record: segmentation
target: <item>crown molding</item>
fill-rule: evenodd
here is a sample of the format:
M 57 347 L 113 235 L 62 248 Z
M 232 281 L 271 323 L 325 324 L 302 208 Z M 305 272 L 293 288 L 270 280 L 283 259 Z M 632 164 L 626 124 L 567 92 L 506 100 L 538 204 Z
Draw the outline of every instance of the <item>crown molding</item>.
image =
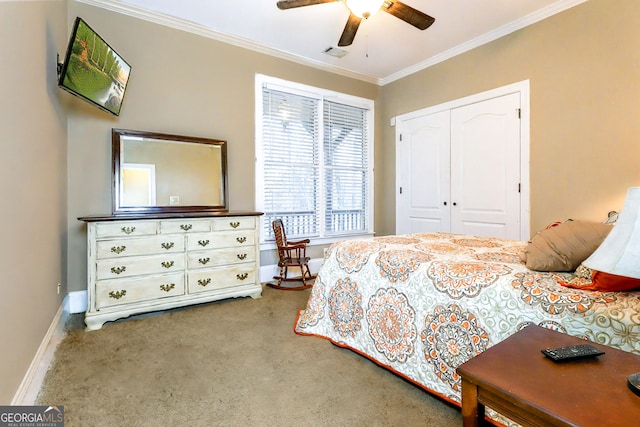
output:
M 86 4 L 190 33 L 264 54 L 347 77 L 382 86 L 393 82 L 495 40 L 585 2 L 589 0 L 561 0 L 510 23 L 478 37 L 383 78 L 358 73 L 339 67 L 332 66 L 327 64 L 267 46 L 251 40 L 218 32 L 199 24 L 182 19 L 124 4 L 119 1 L 109 0 L 76 0 L 77 2 Z
M 568 9 L 585 2 L 589 0 L 561 0 L 492 31 L 434 56 L 412 66 L 380 79 L 380 85 L 383 86 L 390 83 L 437 64 L 446 60 L 493 41 Z

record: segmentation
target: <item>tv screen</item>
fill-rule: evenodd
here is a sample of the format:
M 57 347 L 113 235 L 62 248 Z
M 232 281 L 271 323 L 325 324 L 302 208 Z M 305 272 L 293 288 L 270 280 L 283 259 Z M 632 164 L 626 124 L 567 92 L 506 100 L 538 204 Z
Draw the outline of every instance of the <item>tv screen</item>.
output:
M 61 88 L 89 102 L 103 110 L 118 116 L 120 112 L 131 69 L 130 65 L 114 50 L 81 18 L 77 16 L 71 35 L 58 83 Z

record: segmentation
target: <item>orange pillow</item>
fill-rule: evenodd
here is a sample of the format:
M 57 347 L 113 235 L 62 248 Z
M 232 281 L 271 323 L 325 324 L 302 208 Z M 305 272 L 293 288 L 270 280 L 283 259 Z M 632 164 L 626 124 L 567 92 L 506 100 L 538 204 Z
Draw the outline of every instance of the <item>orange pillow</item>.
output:
M 605 291 L 630 291 L 636 289 L 640 289 L 640 279 L 621 276 L 598 271 L 594 271 L 592 278 L 592 285 L 596 290 Z
M 631 291 L 636 289 L 640 289 L 640 279 L 616 275 L 595 270 L 587 277 L 581 273 L 587 273 L 590 269 L 580 266 L 572 280 L 566 282 L 561 280 L 557 280 L 563 286 L 577 289 L 586 290 L 606 292 L 625 291 Z

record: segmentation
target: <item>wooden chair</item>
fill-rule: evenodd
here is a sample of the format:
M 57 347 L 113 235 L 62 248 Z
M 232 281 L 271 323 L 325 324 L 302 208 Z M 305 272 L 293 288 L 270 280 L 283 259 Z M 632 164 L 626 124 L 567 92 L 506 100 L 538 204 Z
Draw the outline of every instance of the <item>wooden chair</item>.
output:
M 308 265 L 310 258 L 306 256 L 306 247 L 310 240 L 308 239 L 297 241 L 287 241 L 284 225 L 281 219 L 277 219 L 272 222 L 272 227 L 274 232 L 279 258 L 278 266 L 279 268 L 279 276 L 273 277 L 278 283 L 268 283 L 268 286 L 278 289 L 285 290 L 300 290 L 307 289 L 313 286 L 313 283 L 308 283 L 308 281 L 313 281 L 317 276 L 311 274 Z M 300 268 L 301 275 L 296 277 L 288 277 L 289 267 Z M 282 282 L 300 282 L 303 284 L 296 286 L 282 286 Z

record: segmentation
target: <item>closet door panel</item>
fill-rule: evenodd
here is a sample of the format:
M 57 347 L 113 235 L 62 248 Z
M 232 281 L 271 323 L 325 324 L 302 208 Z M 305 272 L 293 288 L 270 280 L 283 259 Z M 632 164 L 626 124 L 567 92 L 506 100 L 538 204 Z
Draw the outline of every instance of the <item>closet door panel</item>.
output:
M 449 110 L 420 117 L 404 122 L 401 131 L 402 139 L 399 143 L 401 195 L 399 193 L 399 213 L 397 218 L 396 233 L 400 234 L 424 232 L 450 232 L 450 204 L 449 200 L 450 186 L 449 174 L 450 160 L 449 142 L 450 138 L 450 129 Z
M 451 214 L 452 232 L 505 238 L 518 240 L 520 236 L 520 196 L 519 192 L 520 172 L 520 120 L 517 112 L 520 107 L 520 94 L 514 93 L 451 110 L 451 199 L 453 204 Z

